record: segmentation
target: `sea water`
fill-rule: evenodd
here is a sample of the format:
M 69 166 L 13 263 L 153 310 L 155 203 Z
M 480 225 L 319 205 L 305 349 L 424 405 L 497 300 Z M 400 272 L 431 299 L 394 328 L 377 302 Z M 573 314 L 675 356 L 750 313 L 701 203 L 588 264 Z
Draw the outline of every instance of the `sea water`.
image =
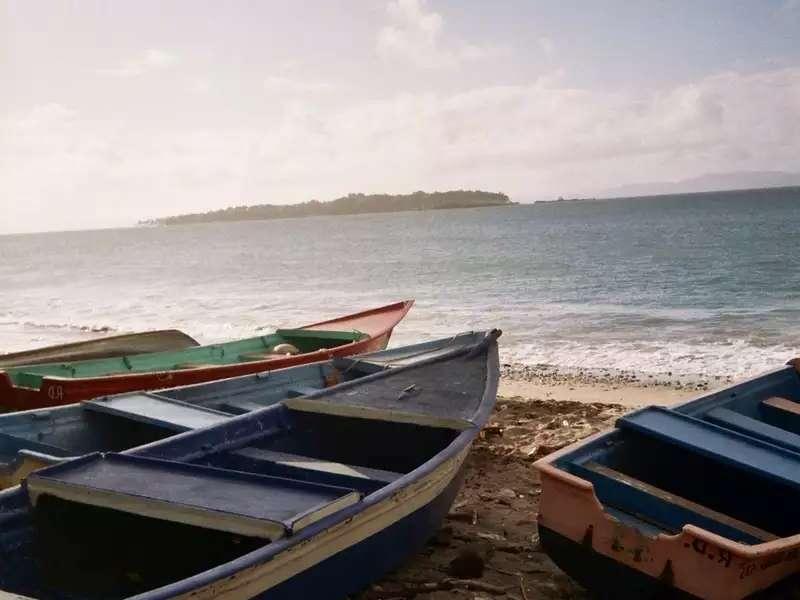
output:
M 497 208 L 436 211 L 3 236 L 0 240 L 0 352 L 77 339 L 95 332 L 121 332 L 176 327 L 207 343 L 257 334 L 280 326 L 294 326 L 407 298 L 416 298 L 416 306 L 394 334 L 392 345 L 434 338 L 472 329 L 502 328 L 502 360 L 509 362 L 691 374 L 743 376 L 776 367 L 800 352 L 800 188 L 626 199 L 547 203 Z

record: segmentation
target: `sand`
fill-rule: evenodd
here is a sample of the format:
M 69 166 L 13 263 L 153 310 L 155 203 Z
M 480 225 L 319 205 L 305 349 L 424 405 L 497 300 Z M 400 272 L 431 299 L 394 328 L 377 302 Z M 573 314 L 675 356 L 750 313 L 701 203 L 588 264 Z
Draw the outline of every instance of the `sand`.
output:
M 545 365 L 532 366 L 505 364 L 502 369 L 502 376 L 499 391 L 499 396 L 560 401 L 595 402 L 617 404 L 629 407 L 653 405 L 669 405 L 688 400 L 718 388 L 730 385 L 732 378 L 722 376 L 682 376 L 670 373 L 648 374 L 608 369 L 560 369 Z

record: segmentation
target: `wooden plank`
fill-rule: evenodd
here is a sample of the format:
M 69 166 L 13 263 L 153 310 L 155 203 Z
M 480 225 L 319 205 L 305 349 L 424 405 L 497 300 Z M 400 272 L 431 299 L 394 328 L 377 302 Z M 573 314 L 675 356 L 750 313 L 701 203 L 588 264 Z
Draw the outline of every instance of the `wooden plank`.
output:
M 762 401 L 762 404 L 794 415 L 800 416 L 800 404 L 789 399 L 775 396 Z
M 664 490 L 640 480 L 593 461 L 583 464 L 585 468 L 656 497 L 666 502 L 698 514 L 706 518 L 723 524 L 731 528 L 739 530 L 761 541 L 768 541 L 778 539 L 778 536 L 748 523 L 744 522 L 695 502 Z
M 216 424 L 229 419 L 231 414 L 180 401 L 145 393 L 133 393 L 97 399 L 83 402 L 83 406 L 87 409 L 105 413 L 137 421 L 181 431 L 200 428 Z
M 400 478 L 404 474 L 391 471 L 345 464 L 316 458 L 252 447 L 248 447 L 230 452 L 231 454 L 259 460 L 265 460 L 282 465 L 349 476 L 383 481 L 388 483 Z
M 323 388 L 318 388 L 310 386 L 297 385 L 293 385 L 287 389 L 287 395 L 289 398 L 293 398 L 305 396 L 316 393 Z
M 789 431 L 725 408 L 717 408 L 706 413 L 705 418 L 714 423 L 782 446 L 800 452 L 800 436 Z
M 352 489 L 189 464 L 116 454 L 88 456 L 34 473 L 27 479 L 27 488 L 32 502 L 36 507 L 42 495 L 49 495 L 73 502 L 118 510 L 143 516 L 245 535 L 274 539 L 299 530 L 324 517 L 358 502 L 361 496 Z
M 779 446 L 726 429 L 702 420 L 659 407 L 650 407 L 633 413 L 618 420 L 617 427 L 624 431 L 633 431 L 643 436 L 661 441 L 709 458 L 717 463 L 732 466 L 755 476 L 769 479 L 796 489 L 800 489 L 800 454 Z

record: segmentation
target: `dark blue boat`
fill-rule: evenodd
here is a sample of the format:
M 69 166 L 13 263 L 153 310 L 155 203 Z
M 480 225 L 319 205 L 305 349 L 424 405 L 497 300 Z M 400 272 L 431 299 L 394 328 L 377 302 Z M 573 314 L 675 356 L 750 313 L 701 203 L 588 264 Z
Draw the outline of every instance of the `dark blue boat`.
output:
M 498 380 L 497 330 L 466 346 L 459 346 L 422 361 L 373 374 L 301 397 L 281 399 L 268 407 L 120 453 L 94 453 L 32 473 L 22 486 L 0 493 L 0 590 L 42 599 L 103 598 L 266 598 L 273 600 L 308 598 L 337 599 L 358 591 L 415 553 L 439 527 L 461 484 L 463 466 L 470 447 L 494 406 Z
M 585 440 L 538 462 L 542 483 L 538 531 L 544 548 L 559 566 L 591 590 L 605 597 L 626 598 L 666 597 L 743 598 L 773 586 L 800 571 L 800 377 L 794 363 L 777 370 L 672 408 L 648 407 L 621 418 L 613 430 Z
M 285 399 L 304 395 L 343 382 L 352 381 L 383 370 L 412 364 L 474 344 L 482 338 L 483 334 L 469 332 L 429 342 L 273 371 L 154 392 L 133 392 L 70 405 L 0 415 L 0 489 L 14 485 L 33 470 L 94 451 L 120 451 L 171 436 L 183 431 L 213 424 L 237 415 L 269 406 Z

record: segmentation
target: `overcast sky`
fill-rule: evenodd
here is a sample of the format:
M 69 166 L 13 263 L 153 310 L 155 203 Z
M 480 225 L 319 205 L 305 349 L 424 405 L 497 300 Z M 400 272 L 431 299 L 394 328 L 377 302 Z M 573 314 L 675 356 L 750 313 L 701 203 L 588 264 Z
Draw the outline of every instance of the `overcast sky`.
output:
M 299 2 L 153 2 L 0 0 L 0 232 L 127 225 L 143 218 L 243 204 L 328 200 L 350 192 L 401 192 L 467 187 L 506 192 L 519 202 L 589 193 L 629 183 L 686 178 L 710 172 L 800 169 L 800 0 L 612 1 L 323 0 Z

